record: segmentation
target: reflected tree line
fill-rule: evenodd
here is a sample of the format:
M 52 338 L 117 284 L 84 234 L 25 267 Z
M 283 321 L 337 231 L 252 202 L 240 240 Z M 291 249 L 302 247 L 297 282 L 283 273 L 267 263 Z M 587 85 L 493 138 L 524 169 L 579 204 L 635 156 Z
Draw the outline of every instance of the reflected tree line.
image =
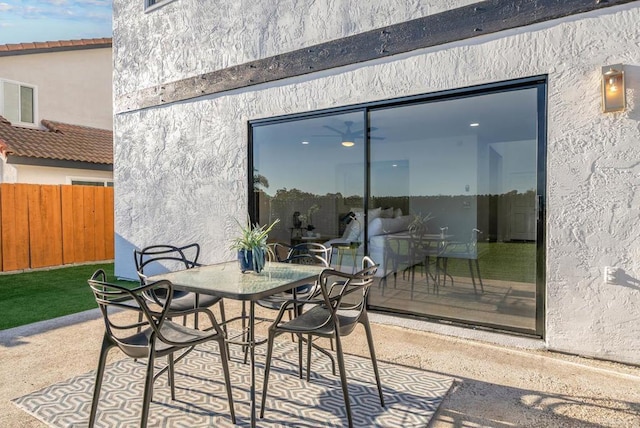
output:
M 441 227 L 448 227 L 448 233 L 455 235 L 464 236 L 475 227 L 483 231 L 483 240 L 492 242 L 530 240 L 535 240 L 535 225 L 536 193 L 532 190 L 522 193 L 514 190 L 504 194 L 412 196 L 372 196 L 369 201 L 368 208 L 389 208 L 400 209 L 404 215 L 420 215 L 431 214 L 432 218 L 427 226 L 431 232 L 438 232 Z M 346 226 L 345 222 L 340 220 L 351 211 L 362 210 L 364 206 L 364 198 L 359 195 L 344 196 L 340 193 L 315 194 L 296 189 L 279 189 L 272 195 L 267 194 L 268 180 L 260 175 L 254 179 L 256 218 L 260 224 L 267 224 L 279 217 L 280 222 L 272 232 L 272 239 L 287 242 L 295 232 L 296 220 L 303 234 L 307 234 L 307 226 L 311 224 L 313 233 L 327 239 L 341 236 Z M 516 234 L 514 229 L 526 229 L 520 231 Z

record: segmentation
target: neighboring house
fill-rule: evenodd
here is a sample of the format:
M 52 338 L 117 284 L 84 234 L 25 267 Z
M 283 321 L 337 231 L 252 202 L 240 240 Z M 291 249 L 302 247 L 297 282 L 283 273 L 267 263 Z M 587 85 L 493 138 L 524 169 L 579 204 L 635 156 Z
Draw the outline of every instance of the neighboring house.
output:
M 112 59 L 110 38 L 103 38 L 0 45 L 0 143 L 2 160 L 0 182 L 10 183 L 73 184 L 112 185 Z
M 43 130 L 14 126 L 0 115 L 0 171 L 1 183 L 71 184 L 109 186 L 113 185 L 113 131 L 42 120 Z
M 551 0 L 386 2 L 314 1 L 245 3 L 239 8 L 221 7 L 220 2 L 158 1 L 143 11 L 146 1 L 114 0 L 114 74 L 116 275 L 131 278 L 131 249 L 151 244 L 201 242 L 203 262 L 212 263 L 235 258 L 227 246 L 247 212 L 262 225 L 280 217 L 273 239 L 299 241 L 304 227 L 311 224 L 317 240 L 333 238 L 356 242 L 358 255 L 377 252 L 388 280 L 370 292 L 370 309 L 393 315 L 385 319 L 400 325 L 416 325 L 405 317 L 424 319 L 423 327 L 437 332 L 640 364 L 640 242 L 637 238 L 640 213 L 638 94 L 640 90 L 640 1 L 621 0 L 560 2 Z M 455 281 L 426 286 L 422 275 L 408 293 L 387 274 L 399 268 L 386 257 L 402 250 L 401 234 L 418 215 L 432 214 L 425 226 L 437 241 L 452 241 L 459 249 L 443 254 L 421 249 L 433 263 L 448 259 Z M 625 72 L 627 101 L 625 111 L 603 113 L 601 103 L 604 74 L 614 65 Z M 466 261 L 479 261 L 485 288 L 467 279 Z M 363 231 L 342 224 L 351 217 Z

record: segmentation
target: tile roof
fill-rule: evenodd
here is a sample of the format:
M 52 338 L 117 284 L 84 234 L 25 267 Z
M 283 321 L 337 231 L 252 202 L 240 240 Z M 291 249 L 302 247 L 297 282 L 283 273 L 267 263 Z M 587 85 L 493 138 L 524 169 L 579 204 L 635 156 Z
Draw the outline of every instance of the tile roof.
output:
M 92 39 L 64 40 L 56 41 L 37 42 L 9 44 L 0 45 L 0 56 L 33 53 L 38 53 L 42 52 L 68 50 L 97 48 L 108 47 L 112 45 L 112 38 L 94 38 Z
M 0 151 L 5 154 L 22 157 L 85 162 L 90 163 L 111 165 L 113 161 L 113 131 L 44 120 L 40 121 L 46 129 L 34 129 L 14 126 L 0 115 Z

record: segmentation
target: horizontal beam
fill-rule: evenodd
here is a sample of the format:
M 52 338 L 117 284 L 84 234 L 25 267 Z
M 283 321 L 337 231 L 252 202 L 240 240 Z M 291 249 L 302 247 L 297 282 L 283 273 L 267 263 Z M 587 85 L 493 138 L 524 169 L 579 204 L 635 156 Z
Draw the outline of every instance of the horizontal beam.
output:
M 114 109 L 116 114 L 182 101 L 194 98 L 252 86 L 373 60 L 520 27 L 604 8 L 633 2 L 637 0 L 488 0 L 359 34 L 258 60 L 140 90 L 116 99 Z

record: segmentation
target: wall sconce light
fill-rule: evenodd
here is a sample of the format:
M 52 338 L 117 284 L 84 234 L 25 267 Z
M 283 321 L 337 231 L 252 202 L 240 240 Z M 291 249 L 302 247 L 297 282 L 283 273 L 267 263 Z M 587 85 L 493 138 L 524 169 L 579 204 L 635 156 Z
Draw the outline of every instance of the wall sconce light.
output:
M 623 67 L 622 63 L 614 65 L 602 67 L 602 107 L 604 113 L 624 111 L 626 107 L 625 92 L 625 84 Z

